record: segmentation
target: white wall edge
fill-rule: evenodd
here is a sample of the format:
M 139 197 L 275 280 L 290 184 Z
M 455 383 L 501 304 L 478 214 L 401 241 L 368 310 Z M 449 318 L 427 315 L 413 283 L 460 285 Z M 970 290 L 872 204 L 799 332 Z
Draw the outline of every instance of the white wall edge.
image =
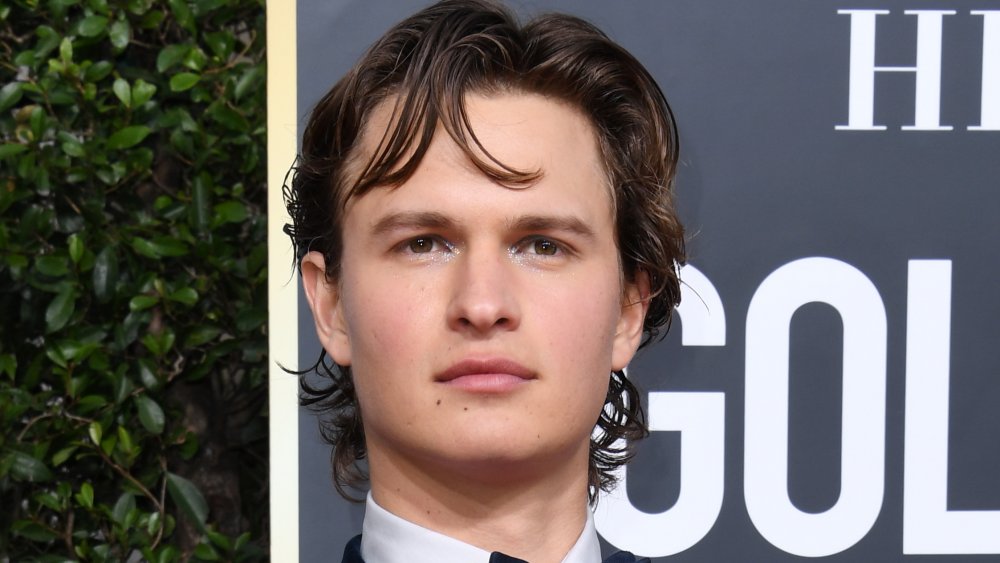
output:
M 297 274 L 291 273 L 294 251 L 282 227 L 288 220 L 282 197 L 282 187 L 285 175 L 295 158 L 297 147 L 296 0 L 266 0 L 267 30 L 267 63 L 268 253 L 268 357 L 269 365 L 270 557 L 272 561 L 295 562 L 299 560 L 299 527 L 298 416 L 297 407 L 298 379 L 281 368 L 298 369 Z

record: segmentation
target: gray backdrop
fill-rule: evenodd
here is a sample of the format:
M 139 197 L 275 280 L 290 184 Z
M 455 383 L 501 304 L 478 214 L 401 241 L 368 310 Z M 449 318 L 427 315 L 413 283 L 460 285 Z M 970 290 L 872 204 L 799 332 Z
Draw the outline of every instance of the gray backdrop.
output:
M 813 556 L 839 561 L 998 561 L 1000 554 L 1000 299 L 997 295 L 1000 184 L 1000 17 L 983 11 L 1000 10 L 1000 2 L 689 0 L 611 2 L 589 1 L 513 2 L 522 15 L 551 10 L 575 13 L 597 24 L 644 62 L 660 83 L 677 116 L 682 139 L 678 202 L 690 236 L 690 262 L 704 276 L 689 315 L 684 312 L 667 339 L 644 352 L 629 372 L 642 389 L 667 400 L 650 414 L 656 430 L 627 471 L 627 501 L 599 522 L 602 534 L 626 548 L 649 544 L 653 556 L 687 548 L 660 561 L 791 561 Z M 298 111 L 301 116 L 388 26 L 426 4 L 421 1 L 391 2 L 298 0 Z M 362 509 L 338 499 L 330 482 L 328 449 L 318 439 L 314 415 L 303 411 L 300 418 L 300 560 L 337 561 L 346 541 L 360 530 Z M 683 534 L 661 524 L 684 495 L 691 495 L 699 522 Z M 301 361 L 313 361 L 318 351 L 308 310 L 301 299 Z M 671 421 L 664 405 L 698 404 L 690 392 L 703 392 L 715 410 L 690 408 L 689 420 Z M 705 463 L 725 459 L 716 482 L 709 466 L 682 471 L 682 450 Z M 866 102 L 865 81 L 874 82 L 874 102 Z M 715 329 L 694 327 L 707 312 Z M 875 71 L 865 49 L 874 40 L 874 56 Z M 694 453 L 703 437 L 709 454 Z

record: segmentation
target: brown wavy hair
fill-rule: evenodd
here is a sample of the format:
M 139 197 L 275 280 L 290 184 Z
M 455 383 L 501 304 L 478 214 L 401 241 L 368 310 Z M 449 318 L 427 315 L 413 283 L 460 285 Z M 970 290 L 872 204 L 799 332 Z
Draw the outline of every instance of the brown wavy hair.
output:
M 327 279 L 338 279 L 343 240 L 342 223 L 347 201 L 379 186 L 399 186 L 415 173 L 439 123 L 484 175 L 512 189 L 530 183 L 539 173 L 511 168 L 490 155 L 475 137 L 464 105 L 467 94 L 532 93 L 567 102 L 587 116 L 596 134 L 604 168 L 612 187 L 617 239 L 624 279 L 633 282 L 640 271 L 649 277 L 651 290 L 641 346 L 645 346 L 669 325 L 671 313 L 680 300 L 678 269 L 686 261 L 683 228 L 676 216 L 672 193 L 679 144 L 673 116 L 661 91 L 646 69 L 631 55 L 594 26 L 578 18 L 560 14 L 542 15 L 522 25 L 505 7 L 486 0 L 446 0 L 430 6 L 390 29 L 314 107 L 304 132 L 301 151 L 284 198 L 293 223 L 284 227 L 294 244 L 298 261 L 312 249 L 325 255 Z M 333 481 L 339 493 L 351 499 L 344 487 L 357 487 L 367 477 L 357 464 L 366 458 L 364 430 L 350 368 L 331 363 L 323 351 L 315 364 L 300 373 L 301 403 L 321 413 L 319 429 L 332 446 Z M 638 390 L 622 373 L 614 371 L 590 447 L 589 480 L 591 500 L 615 484 L 614 471 L 632 458 L 634 441 L 649 434 Z M 373 154 L 363 161 L 357 147 L 369 116 L 382 102 L 394 103 L 394 119 Z

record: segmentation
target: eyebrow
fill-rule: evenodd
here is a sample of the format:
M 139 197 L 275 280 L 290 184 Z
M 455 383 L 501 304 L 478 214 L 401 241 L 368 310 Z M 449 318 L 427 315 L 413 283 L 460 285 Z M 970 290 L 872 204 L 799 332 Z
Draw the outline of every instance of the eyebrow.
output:
M 507 228 L 519 232 L 565 232 L 591 239 L 596 239 L 596 233 L 588 224 L 578 217 L 570 215 L 523 215 L 508 221 Z M 371 232 L 375 235 L 383 235 L 399 229 L 417 229 L 450 230 L 457 228 L 457 222 L 445 214 L 431 211 L 408 211 L 392 213 L 381 218 L 373 225 Z
M 510 229 L 517 231 L 560 232 L 570 233 L 591 239 L 596 239 L 596 234 L 590 226 L 578 217 L 570 215 L 529 215 L 519 217 L 510 223 Z
M 402 212 L 392 213 L 381 218 L 373 225 L 371 232 L 376 235 L 386 234 L 398 229 L 446 229 L 455 227 L 455 222 L 444 214 L 428 211 L 419 212 Z

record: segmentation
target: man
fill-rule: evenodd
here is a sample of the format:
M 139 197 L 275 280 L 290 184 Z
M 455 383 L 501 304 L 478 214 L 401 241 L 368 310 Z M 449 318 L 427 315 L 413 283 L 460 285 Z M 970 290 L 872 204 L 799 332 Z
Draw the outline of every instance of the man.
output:
M 636 60 L 592 26 L 567 15 L 544 15 L 522 26 L 503 7 L 480 0 L 455 0 L 435 4 L 390 29 L 312 110 L 287 203 L 294 224 L 286 227 L 297 249 L 304 286 L 324 351 L 313 369 L 327 380 L 321 385 L 303 379 L 303 403 L 323 412 L 322 431 L 333 447 L 333 474 L 340 493 L 365 479 L 356 462 L 366 458 L 370 486 L 362 535 L 347 545 L 344 561 L 390 562 L 511 561 L 592 563 L 601 559 L 589 504 L 614 483 L 613 472 L 630 458 L 629 442 L 647 434 L 637 391 L 622 373 L 637 349 L 666 326 L 680 295 L 677 267 L 684 262 L 683 232 L 672 204 L 671 188 L 677 157 L 676 132 L 668 106 L 655 82 Z

